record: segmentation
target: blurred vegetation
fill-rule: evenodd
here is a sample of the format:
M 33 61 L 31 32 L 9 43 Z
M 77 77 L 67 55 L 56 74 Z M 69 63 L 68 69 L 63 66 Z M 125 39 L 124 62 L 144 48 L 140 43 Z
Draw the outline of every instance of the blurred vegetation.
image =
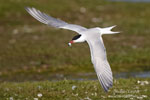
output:
M 106 27 L 114 25 L 118 25 L 114 30 L 122 32 L 120 34 L 112 35 L 104 35 L 103 37 L 106 49 L 109 62 L 114 73 L 122 72 L 137 71 L 146 71 L 150 70 L 150 30 L 149 26 L 150 18 L 150 3 L 133 3 L 113 2 L 109 2 L 105 0 L 94 0 L 96 1 L 88 0 L 35 0 L 6 0 L 0 0 L 0 77 L 2 81 L 8 81 L 12 80 L 15 81 L 22 80 L 26 77 L 28 81 L 33 79 L 38 80 L 35 76 L 31 78 L 30 76 L 35 75 L 42 76 L 39 80 L 44 80 L 48 79 L 48 76 L 52 74 L 66 74 L 85 73 L 89 73 L 94 72 L 93 66 L 90 60 L 90 52 L 87 43 L 74 44 L 72 48 L 68 47 L 67 44 L 72 38 L 76 33 L 68 30 L 57 29 L 46 26 L 36 20 L 25 11 L 24 7 L 28 6 L 30 7 L 34 7 L 54 17 L 59 18 L 69 23 L 82 25 L 88 28 L 97 27 Z
M 7 83 L 9 82 L 1 83 L 0 86 L 0 94 L 1 100 L 14 100 L 18 99 L 25 100 L 148 100 L 150 96 L 149 91 L 150 93 L 150 89 L 149 85 L 150 79 L 120 79 L 118 80 L 114 80 L 114 86 L 110 90 L 108 93 L 106 93 L 100 88 L 99 83 L 98 81 L 74 81 L 66 80 L 54 82 L 47 81 L 37 82 L 29 82 L 13 83 L 14 82 Z

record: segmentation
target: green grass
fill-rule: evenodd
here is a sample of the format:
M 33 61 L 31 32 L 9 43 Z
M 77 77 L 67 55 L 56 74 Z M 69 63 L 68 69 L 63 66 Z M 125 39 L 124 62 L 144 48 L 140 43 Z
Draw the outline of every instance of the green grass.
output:
M 105 0 L 37 0 L 6 0 L 0 0 L 0 100 L 32 100 L 38 98 L 38 100 L 91 100 L 131 100 L 140 100 L 138 99 L 147 100 L 150 98 L 150 79 L 115 79 L 113 89 L 112 87 L 108 93 L 103 92 L 98 81 L 73 81 L 69 80 L 53 81 L 45 81 L 48 80 L 58 80 L 66 78 L 69 79 L 74 79 L 78 78 L 89 79 L 96 78 L 93 66 L 90 60 L 90 51 L 87 43 L 74 44 L 72 48 L 68 47 L 67 44 L 76 33 L 71 31 L 52 28 L 42 24 L 36 20 L 25 11 L 24 7 L 28 6 L 30 7 L 34 7 L 50 15 L 63 20 L 69 23 L 78 24 L 88 28 L 93 27 L 106 27 L 116 25 L 115 31 L 121 31 L 121 34 L 111 35 L 104 35 L 103 37 L 109 62 L 111 66 L 113 73 L 126 72 L 131 72 L 150 71 L 150 30 L 149 26 L 150 10 L 150 3 L 133 3 L 113 2 L 109 2 Z M 76 86 L 75 90 L 72 90 L 72 86 Z M 42 94 L 42 97 L 38 97 L 37 94 Z
M 150 79 L 117 79 L 119 80 L 114 80 L 114 85 L 107 94 L 100 88 L 100 85 L 98 81 L 73 81 L 67 80 L 52 82 L 48 81 L 38 82 L 24 82 L 18 83 L 8 82 L 0 83 L 0 96 L 1 100 L 19 100 L 32 100 L 36 98 L 38 98 L 38 100 L 107 100 L 148 100 L 149 97 L 150 99 L 150 89 L 149 85 L 150 83 Z M 42 97 L 38 97 L 38 94 L 42 94 Z
M 61 1 L 59 0 L 41 0 L 35 1 L 27 0 L 23 1 L 17 0 L 7 0 L 7 4 L 5 0 L 0 0 L 0 16 L 1 20 L 0 25 L 0 78 L 9 81 L 9 76 L 12 80 L 18 77 L 17 80 L 25 78 L 19 78 L 20 74 L 24 76 L 29 77 L 35 74 L 39 73 L 42 75 L 48 79 L 48 73 L 54 74 L 55 73 L 67 74 L 84 73 L 89 73 L 94 72 L 93 66 L 90 60 L 90 53 L 88 45 L 85 43 L 78 44 L 74 44 L 72 48 L 67 47 L 68 40 L 69 42 L 76 33 L 71 31 L 65 30 L 58 30 L 54 28 L 48 27 L 44 25 L 37 21 L 24 10 L 24 7 L 28 6 L 37 8 L 44 12 L 61 19 L 66 21 L 70 23 L 78 24 L 87 27 L 104 27 L 111 26 L 115 24 L 118 25 L 114 30 L 121 31 L 121 34 L 113 35 L 107 35 L 103 36 L 105 45 L 107 50 L 108 59 L 110 63 L 112 69 L 114 73 L 122 72 L 137 71 L 146 71 L 150 70 L 150 43 L 149 41 L 150 37 L 149 32 L 150 34 L 149 22 L 150 12 L 149 14 L 150 7 L 150 3 L 131 3 L 113 2 L 109 2 L 101 0 L 95 0 L 94 2 L 90 0 L 78 0 L 74 1 L 66 0 Z M 93 21 L 93 17 L 99 20 L 97 22 Z M 82 7 L 86 9 L 86 12 L 81 11 Z

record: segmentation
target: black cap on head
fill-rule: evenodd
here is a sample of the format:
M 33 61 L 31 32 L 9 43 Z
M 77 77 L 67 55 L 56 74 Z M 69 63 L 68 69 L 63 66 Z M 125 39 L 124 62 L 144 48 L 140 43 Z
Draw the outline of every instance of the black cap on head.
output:
M 81 35 L 77 35 L 73 37 L 72 40 L 75 40 L 81 37 Z

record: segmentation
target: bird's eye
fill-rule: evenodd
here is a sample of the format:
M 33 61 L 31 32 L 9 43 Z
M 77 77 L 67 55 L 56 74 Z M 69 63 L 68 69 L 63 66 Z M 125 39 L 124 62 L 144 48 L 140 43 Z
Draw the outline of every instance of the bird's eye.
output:
M 72 40 L 75 40 L 81 37 L 81 35 L 77 35 L 73 37 Z

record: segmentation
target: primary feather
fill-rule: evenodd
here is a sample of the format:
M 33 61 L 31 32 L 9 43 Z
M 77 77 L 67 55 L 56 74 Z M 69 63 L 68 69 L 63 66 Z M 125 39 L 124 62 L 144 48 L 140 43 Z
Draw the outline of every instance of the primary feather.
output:
M 69 24 L 63 21 L 52 17 L 44 13 L 40 12 L 41 11 L 34 9 L 36 8 L 32 8 L 26 7 L 26 9 L 25 7 L 26 11 L 36 19 L 42 23 L 52 26 L 58 28 L 62 28 L 71 30 L 76 32 L 80 34 L 80 32 L 86 30 L 86 28 L 79 25 Z

